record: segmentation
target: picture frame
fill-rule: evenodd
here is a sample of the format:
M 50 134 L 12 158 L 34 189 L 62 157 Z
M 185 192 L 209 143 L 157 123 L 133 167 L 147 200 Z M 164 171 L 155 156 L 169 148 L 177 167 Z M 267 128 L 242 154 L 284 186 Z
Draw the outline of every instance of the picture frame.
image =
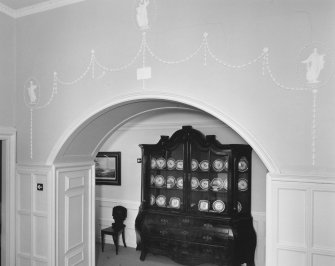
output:
M 95 163 L 95 177 L 96 185 L 110 185 L 121 186 L 121 152 L 98 152 L 94 161 Z

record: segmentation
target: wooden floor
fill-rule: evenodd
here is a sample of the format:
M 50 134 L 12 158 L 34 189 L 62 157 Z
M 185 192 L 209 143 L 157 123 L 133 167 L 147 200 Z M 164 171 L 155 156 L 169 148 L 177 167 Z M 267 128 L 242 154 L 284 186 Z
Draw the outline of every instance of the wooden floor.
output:
M 120 246 L 118 255 L 115 254 L 115 249 L 114 245 L 108 244 L 105 245 L 104 252 L 101 252 L 101 246 L 97 242 L 96 247 L 96 266 L 180 266 L 180 264 L 175 263 L 170 259 L 166 257 L 162 256 L 156 256 L 151 254 L 147 254 L 145 261 L 140 261 L 139 256 L 140 258 L 140 251 L 137 251 L 133 248 Z M 214 264 L 201 264 L 201 266 L 214 266 Z

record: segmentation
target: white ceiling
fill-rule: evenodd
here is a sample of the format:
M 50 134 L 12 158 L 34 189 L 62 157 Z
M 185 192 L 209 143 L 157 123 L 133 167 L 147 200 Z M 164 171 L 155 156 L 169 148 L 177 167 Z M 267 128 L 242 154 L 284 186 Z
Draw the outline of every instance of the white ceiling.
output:
M 48 2 L 50 0 L 0 0 L 0 3 L 10 8 L 14 9 L 18 9 L 26 7 L 37 4 L 44 2 Z
M 86 0 L 0 0 L 0 12 L 4 13 L 14 18 L 17 18 L 33 14 L 42 12 L 56 8 L 85 1 Z

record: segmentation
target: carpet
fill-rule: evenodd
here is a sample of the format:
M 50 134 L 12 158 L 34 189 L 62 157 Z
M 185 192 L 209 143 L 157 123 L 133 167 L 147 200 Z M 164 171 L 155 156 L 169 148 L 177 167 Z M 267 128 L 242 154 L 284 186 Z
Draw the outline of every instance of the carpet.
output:
M 116 255 L 115 250 L 115 246 L 111 244 L 105 244 L 104 252 L 101 252 L 101 246 L 98 242 L 96 245 L 96 266 L 179 266 L 181 265 L 164 256 L 155 255 L 148 253 L 144 261 L 140 261 L 140 251 L 136 251 L 136 249 L 128 247 L 126 249 L 122 246 L 119 247 L 119 253 L 120 254 Z M 208 263 L 199 265 L 200 266 L 217 266 L 213 264 L 206 264 Z

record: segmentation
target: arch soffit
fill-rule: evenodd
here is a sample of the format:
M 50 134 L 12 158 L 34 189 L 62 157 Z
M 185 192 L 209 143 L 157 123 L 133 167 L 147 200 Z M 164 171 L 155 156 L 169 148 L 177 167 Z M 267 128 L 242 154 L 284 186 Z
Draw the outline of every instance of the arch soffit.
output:
M 239 134 L 253 149 L 260 158 L 270 173 L 280 174 L 279 169 L 269 154 L 250 131 L 235 120 L 212 105 L 209 105 L 203 102 L 198 99 L 181 95 L 170 93 L 152 92 L 147 91 L 139 93 L 131 93 L 119 96 L 107 101 L 105 104 L 101 104 L 92 108 L 89 110 L 72 124 L 57 141 L 48 157 L 47 162 L 48 165 L 56 164 L 62 161 L 62 156 L 64 152 L 70 144 L 76 137 L 78 133 L 98 117 L 123 105 L 135 103 L 141 101 L 158 101 L 171 102 L 175 103 L 175 108 L 196 109 L 200 110 L 216 118 L 226 124 Z M 131 115 L 126 119 L 122 120 L 105 135 L 87 157 L 91 157 L 102 144 L 115 130 L 135 116 Z M 148 109 L 138 114 L 156 109 L 148 107 Z

